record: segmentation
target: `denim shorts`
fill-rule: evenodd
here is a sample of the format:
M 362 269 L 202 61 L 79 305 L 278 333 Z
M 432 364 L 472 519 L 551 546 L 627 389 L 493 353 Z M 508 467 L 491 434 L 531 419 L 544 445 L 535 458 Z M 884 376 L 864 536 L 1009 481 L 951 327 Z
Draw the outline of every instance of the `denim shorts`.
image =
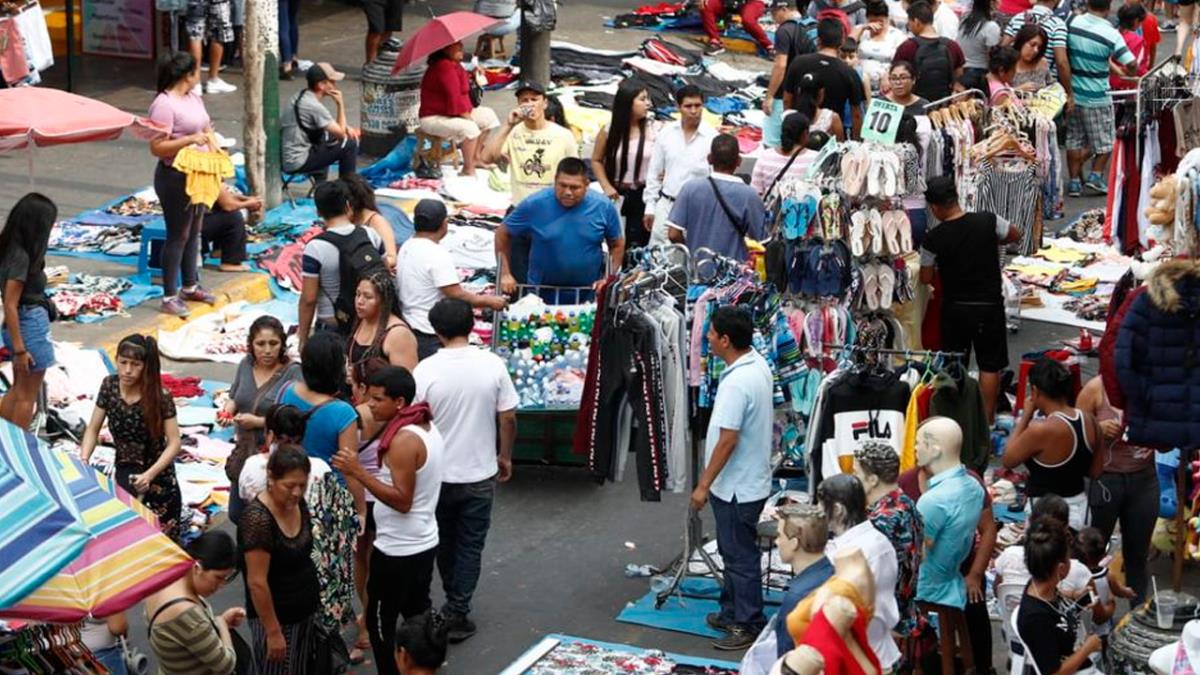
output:
M 45 307 L 38 305 L 21 305 L 18 310 L 20 330 L 26 349 L 34 360 L 32 371 L 44 371 L 56 364 L 54 348 L 50 338 L 50 325 L 48 313 Z M 6 327 L 3 331 L 3 343 L 10 351 L 14 350 L 9 332 Z

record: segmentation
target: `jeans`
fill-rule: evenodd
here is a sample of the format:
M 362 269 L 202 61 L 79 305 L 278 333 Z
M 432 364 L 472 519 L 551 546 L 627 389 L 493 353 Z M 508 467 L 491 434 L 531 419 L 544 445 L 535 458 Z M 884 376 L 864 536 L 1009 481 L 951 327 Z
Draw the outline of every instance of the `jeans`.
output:
M 111 647 L 106 648 L 95 651 L 93 653 L 97 661 L 102 665 L 113 675 L 127 675 L 128 671 L 124 658 L 123 652 L 119 644 Z
M 443 483 L 436 511 L 439 534 L 439 544 L 437 550 L 437 565 L 446 598 L 442 612 L 467 616 L 470 612 L 470 604 L 480 576 L 482 553 L 489 528 L 496 487 L 496 478 L 489 478 L 479 482 L 463 484 Z
M 728 503 L 714 495 L 710 495 L 716 526 L 718 550 L 724 565 L 724 582 L 720 596 L 721 616 L 722 621 L 738 625 L 753 633 L 759 632 L 766 623 L 761 578 L 761 554 L 758 544 L 757 524 L 766 499 L 738 504 L 736 498 Z
M 350 138 L 341 141 L 336 140 L 320 145 L 315 145 L 310 149 L 308 157 L 302 165 L 289 173 L 300 174 L 312 173 L 329 167 L 336 163 L 339 165 L 338 172 L 340 176 L 356 173 L 358 142 Z
M 32 372 L 44 372 L 56 364 L 55 352 L 51 337 L 51 326 L 48 310 L 42 305 L 20 304 L 18 308 L 18 322 L 25 349 L 33 359 Z M 3 344 L 10 352 L 15 350 L 10 332 L 7 327 L 2 329 Z
M 400 675 L 395 660 L 395 631 L 400 617 L 407 619 L 420 614 L 431 607 L 430 591 L 436 548 L 408 556 L 388 556 L 376 548 L 372 548 L 367 591 L 368 598 L 366 622 L 378 673 L 382 675 Z
M 920 248 L 928 229 L 928 213 L 925 207 L 920 208 L 906 209 L 910 224 L 913 246 L 913 250 L 920 250 Z
M 199 258 L 203 218 L 191 204 L 185 188 L 187 179 L 185 174 L 159 161 L 154 178 L 154 187 L 161 203 L 166 232 L 166 240 L 163 248 L 161 264 L 164 297 L 169 298 L 178 292 L 177 284 L 182 271 L 182 284 L 187 289 L 199 283 Z
M 413 333 L 417 341 L 418 349 L 418 359 L 423 360 L 433 355 L 442 348 L 442 344 L 439 338 L 435 334 L 425 333 L 413 329 Z
M 291 62 L 295 57 L 298 51 L 299 33 L 299 21 L 298 16 L 301 4 L 300 0 L 279 0 L 278 9 L 280 60 L 281 65 Z
M 1147 560 L 1151 539 L 1159 511 L 1159 486 L 1154 465 L 1133 473 L 1121 473 L 1105 472 L 1090 485 L 1091 522 L 1107 540 L 1113 533 L 1115 526 L 1119 521 L 1122 534 L 1122 549 L 1128 586 L 1137 594 L 1134 604 L 1140 604 L 1145 598 L 1147 579 Z

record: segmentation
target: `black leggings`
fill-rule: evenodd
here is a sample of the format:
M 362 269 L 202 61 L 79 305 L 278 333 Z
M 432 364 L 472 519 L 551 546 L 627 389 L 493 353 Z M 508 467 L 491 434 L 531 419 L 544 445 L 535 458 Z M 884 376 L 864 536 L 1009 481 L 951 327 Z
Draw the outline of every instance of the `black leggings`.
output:
M 409 556 L 388 556 L 375 547 L 371 553 L 367 591 L 368 600 L 366 621 L 378 674 L 383 675 L 400 675 L 395 660 L 395 633 L 398 621 L 401 616 L 406 619 L 421 614 L 432 606 L 430 595 L 436 552 L 436 546 L 424 552 Z
M 1140 603 L 1145 597 L 1147 581 L 1147 564 L 1151 540 L 1160 509 L 1159 498 L 1160 490 L 1154 465 L 1140 471 L 1131 473 L 1106 472 L 1090 484 L 1090 496 L 1091 522 L 1101 533 L 1107 542 L 1119 521 L 1122 534 L 1122 550 L 1126 574 L 1126 584 L 1137 594 L 1136 603 Z
M 164 297 L 169 298 L 177 294 L 181 270 L 184 288 L 192 288 L 199 283 L 199 259 L 203 216 L 202 211 L 192 206 L 186 191 L 186 175 L 159 161 L 155 172 L 154 187 L 162 206 L 166 232 L 166 241 L 163 248 L 161 262 Z
M 202 242 L 205 250 L 221 250 L 221 263 L 233 265 L 243 263 L 246 258 L 246 242 L 245 219 L 240 210 L 229 211 L 215 210 L 204 216 L 202 228 Z

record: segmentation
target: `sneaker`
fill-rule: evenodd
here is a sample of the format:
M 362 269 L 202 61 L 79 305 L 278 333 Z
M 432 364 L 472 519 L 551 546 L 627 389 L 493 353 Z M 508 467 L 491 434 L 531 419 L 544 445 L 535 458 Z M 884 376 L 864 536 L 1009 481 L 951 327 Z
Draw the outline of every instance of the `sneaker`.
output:
M 205 86 L 205 92 L 212 94 L 231 93 L 237 91 L 238 88 L 234 85 L 226 82 L 219 78 L 210 78 Z
M 476 626 L 467 616 L 448 612 L 443 614 L 446 622 L 445 626 L 447 633 L 447 638 L 450 643 L 455 644 L 463 642 L 475 634 L 477 630 Z
M 1082 193 L 1082 182 L 1078 179 L 1072 179 L 1068 181 L 1067 193 L 1069 197 L 1080 197 Z
M 309 60 L 296 58 L 293 61 L 293 66 L 301 72 L 305 72 L 314 65 L 315 62 Z
M 724 45 L 719 41 L 714 41 L 709 43 L 703 52 L 707 56 L 716 56 L 725 53 L 726 49 Z
M 159 309 L 163 313 L 179 317 L 186 317 L 190 315 L 190 312 L 182 299 L 177 296 L 174 296 L 163 300 Z
M 748 649 L 754 642 L 757 636 L 743 627 L 735 625 L 729 628 L 728 635 L 712 642 L 713 648 L 723 651 L 738 651 Z
M 714 612 L 706 615 L 706 624 L 712 629 L 723 632 L 727 632 L 732 625 L 732 622 L 723 619 L 721 612 Z
M 1091 172 L 1083 183 L 1086 187 L 1102 195 L 1108 195 L 1107 183 L 1102 175 L 1096 172 Z
M 197 83 L 190 92 L 198 96 L 203 96 L 204 92 L 204 88 L 200 82 Z
M 211 293 L 199 286 L 189 289 L 181 289 L 178 296 L 184 300 L 203 302 L 211 305 L 216 303 L 216 297 Z
M 1160 32 L 1176 32 L 1177 24 L 1173 22 L 1162 22 L 1159 26 Z

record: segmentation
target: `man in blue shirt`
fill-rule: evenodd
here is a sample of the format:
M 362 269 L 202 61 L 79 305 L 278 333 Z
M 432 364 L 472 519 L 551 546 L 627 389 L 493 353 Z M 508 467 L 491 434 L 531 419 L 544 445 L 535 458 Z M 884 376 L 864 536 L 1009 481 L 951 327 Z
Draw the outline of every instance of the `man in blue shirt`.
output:
M 625 244 L 621 220 L 612 202 L 600 193 L 589 190 L 585 164 L 579 158 L 568 157 L 559 162 L 553 188 L 545 188 L 521 201 L 496 231 L 495 244 L 501 267 L 500 286 L 504 293 L 515 293 L 517 281 L 511 272 L 510 255 L 514 237 L 529 237 L 530 243 L 527 283 L 554 286 L 592 286 L 605 276 L 603 244 L 607 243 L 612 269 L 620 268 L 623 259 Z
M 917 461 L 931 476 L 926 490 L 916 504 L 924 525 L 924 556 L 919 570 L 916 601 L 964 609 L 967 603 L 966 585 L 960 568 L 970 552 L 982 510 L 983 487 L 969 475 L 961 462 L 962 431 L 957 422 L 947 417 L 932 417 L 918 428 L 916 442 Z
M 680 189 L 668 218 L 668 238 L 675 243 L 685 243 L 693 252 L 702 247 L 707 248 L 721 255 L 741 261 L 747 260 L 749 253 L 744 239 L 762 240 L 765 235 L 765 207 L 757 192 L 734 174 L 740 164 L 741 158 L 736 138 L 728 134 L 721 134 L 713 139 L 708 157 L 712 172 L 710 176 L 689 179 Z
M 709 625 L 728 634 L 713 643 L 714 648 L 733 651 L 748 648 L 765 623 L 757 529 L 758 520 L 770 491 L 773 412 L 773 376 L 765 360 L 752 348 L 753 326 L 750 316 L 744 309 L 724 305 L 714 312 L 707 336 L 713 357 L 722 359 L 726 365 L 719 382 L 706 435 L 706 466 L 691 497 L 691 506 L 696 512 L 711 500 L 717 531 L 717 543 L 724 565 L 724 581 L 720 599 L 721 612 L 708 615 Z

